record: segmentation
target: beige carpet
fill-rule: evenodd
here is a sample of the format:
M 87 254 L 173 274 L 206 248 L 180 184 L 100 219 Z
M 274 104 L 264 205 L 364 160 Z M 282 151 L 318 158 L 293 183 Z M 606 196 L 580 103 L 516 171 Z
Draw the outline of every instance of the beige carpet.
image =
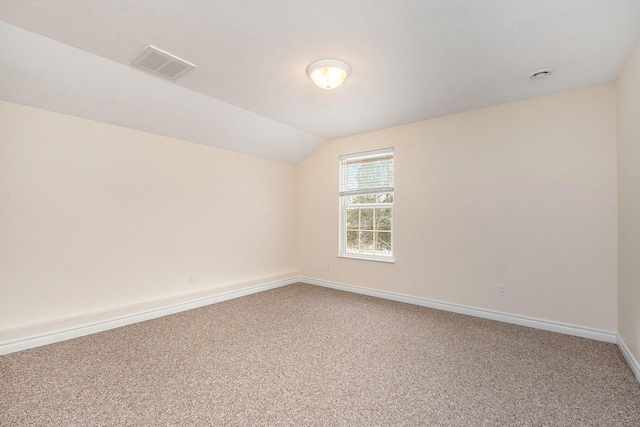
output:
M 297 284 L 114 330 L 0 357 L 0 426 L 161 426 L 165 425 L 344 426 L 640 426 L 640 386 L 615 345 L 301 284 Z

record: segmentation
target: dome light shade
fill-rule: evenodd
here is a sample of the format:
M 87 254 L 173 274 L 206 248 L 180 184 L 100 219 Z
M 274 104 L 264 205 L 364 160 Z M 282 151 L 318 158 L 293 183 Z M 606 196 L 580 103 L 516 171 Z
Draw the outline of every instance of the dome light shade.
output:
M 307 73 L 309 76 L 317 86 L 323 89 L 333 89 L 341 85 L 347 77 L 351 71 L 349 65 L 342 61 L 336 60 L 321 60 L 313 63 L 307 68 Z

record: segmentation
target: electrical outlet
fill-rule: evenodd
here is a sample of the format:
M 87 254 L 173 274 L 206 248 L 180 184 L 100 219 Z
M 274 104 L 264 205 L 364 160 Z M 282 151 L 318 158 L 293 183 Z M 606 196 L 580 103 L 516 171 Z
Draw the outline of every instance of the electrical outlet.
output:
M 329 263 L 326 264 L 327 271 L 330 271 L 331 269 L 331 264 Z
M 498 295 L 501 296 L 505 296 L 506 294 L 506 286 L 504 285 L 499 285 L 498 288 Z
M 189 281 L 190 285 L 194 285 L 195 283 L 195 276 L 191 275 Z

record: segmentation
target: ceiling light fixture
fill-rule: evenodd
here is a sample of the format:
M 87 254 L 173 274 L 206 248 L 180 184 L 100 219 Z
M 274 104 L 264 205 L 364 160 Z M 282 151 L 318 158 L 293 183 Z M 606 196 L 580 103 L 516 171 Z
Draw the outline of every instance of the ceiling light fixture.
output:
M 309 76 L 317 86 L 323 89 L 333 89 L 341 85 L 348 76 L 351 70 L 348 64 L 342 61 L 330 59 L 332 60 L 322 60 L 312 63 L 307 69 L 307 73 Z
M 529 74 L 529 78 L 533 80 L 538 80 L 546 78 L 550 76 L 553 71 L 553 69 L 548 67 L 546 68 L 537 69 Z

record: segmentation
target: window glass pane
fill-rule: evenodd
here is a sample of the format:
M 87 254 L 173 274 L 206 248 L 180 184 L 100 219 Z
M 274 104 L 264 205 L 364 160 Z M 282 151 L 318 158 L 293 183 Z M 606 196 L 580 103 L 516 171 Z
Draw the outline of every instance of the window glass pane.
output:
M 376 196 L 376 203 L 393 203 L 393 193 L 378 193 L 374 196 Z
M 381 232 L 383 231 L 377 233 L 376 246 L 376 252 L 383 254 L 387 254 L 391 253 L 391 232 Z
M 375 210 L 375 215 L 376 219 L 375 224 L 375 230 L 391 230 L 391 208 L 379 208 Z
M 374 247 L 373 231 L 360 231 L 360 253 L 374 253 L 375 248 Z
M 346 251 L 349 252 L 359 252 L 359 232 L 357 231 L 347 231 L 346 247 Z
M 359 229 L 359 215 L 360 209 L 358 208 L 347 208 L 346 223 L 347 230 L 348 229 Z
M 360 210 L 360 229 L 365 230 L 374 230 L 374 208 L 364 208 Z
M 373 193 L 375 194 L 358 195 L 346 196 L 346 201 L 348 205 L 359 204 L 364 204 L 387 203 L 393 203 L 393 193 Z

